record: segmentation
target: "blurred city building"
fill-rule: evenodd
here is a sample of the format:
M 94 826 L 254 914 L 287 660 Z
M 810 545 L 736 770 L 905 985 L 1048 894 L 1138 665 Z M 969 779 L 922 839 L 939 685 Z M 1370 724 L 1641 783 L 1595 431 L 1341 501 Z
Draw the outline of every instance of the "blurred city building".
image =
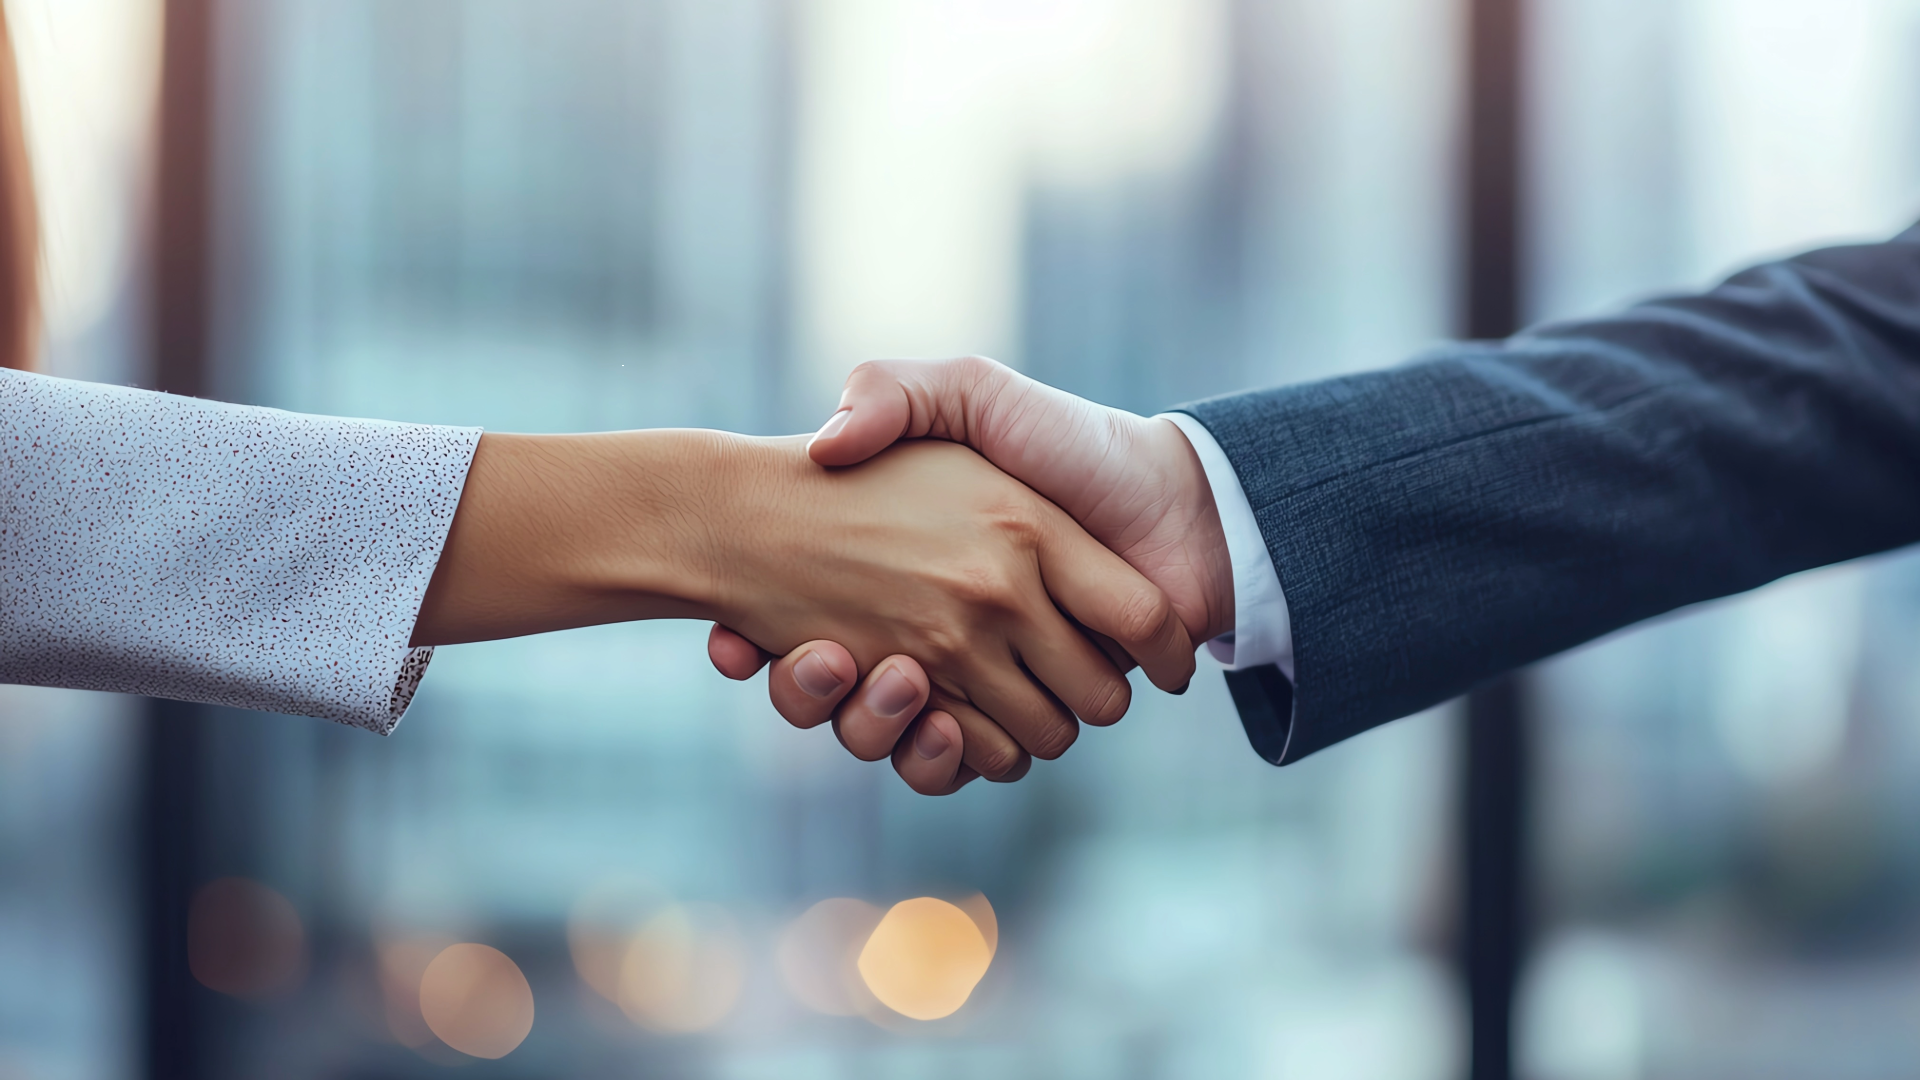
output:
M 1454 330 L 1461 17 L 1453 0 L 252 0 L 219 6 L 215 385 L 222 396 L 285 408 L 542 432 L 667 425 L 791 432 L 824 419 L 847 369 L 870 356 L 992 353 L 1065 388 L 1141 412 L 1248 385 L 1323 376 L 1404 359 Z M 287 717 L 211 712 L 189 949 L 209 1077 L 623 1076 L 1252 1077 L 1448 1080 L 1463 1071 L 1462 1003 L 1451 966 L 1456 728 L 1449 709 L 1393 725 L 1278 772 L 1251 755 L 1218 678 L 1175 700 L 1142 688 L 1133 715 L 1020 782 L 925 801 L 819 732 L 791 731 L 749 685 L 707 671 L 700 627 L 656 623 L 446 649 L 393 739 Z M 1920 840 L 1910 808 L 1920 769 L 1920 563 L 1897 557 L 1820 573 L 1624 635 L 1549 664 L 1535 677 L 1537 925 L 1521 1009 L 1523 1075 L 1542 1080 L 1905 1075 L 1920 1049 Z M 1920 210 L 1920 6 L 1906 0 L 1535 0 L 1530 35 L 1530 315 L 1585 314 L 1808 243 L 1889 235 Z M 0 1077 L 52 1080 L 139 1074 L 129 705 L 110 697 L 12 689 L 0 708 Z M 139 380 L 140 262 L 160 0 L 13 0 L 49 221 L 50 353 L 56 373 Z

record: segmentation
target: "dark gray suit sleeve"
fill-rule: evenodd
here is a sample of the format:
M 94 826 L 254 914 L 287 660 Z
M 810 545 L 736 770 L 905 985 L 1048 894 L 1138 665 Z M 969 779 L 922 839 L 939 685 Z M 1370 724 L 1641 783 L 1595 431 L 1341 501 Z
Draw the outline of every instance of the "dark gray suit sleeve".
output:
M 1257 751 L 1278 765 L 1454 696 L 1493 676 L 1683 605 L 1745 591 L 1787 574 L 1920 541 L 1920 228 L 1884 244 L 1831 248 L 1750 269 L 1706 294 L 1650 301 L 1607 318 L 1545 326 L 1504 341 L 1449 346 L 1396 369 L 1215 399 L 1181 407 L 1208 427 L 1234 465 L 1271 552 L 1291 612 L 1296 681 L 1259 669 L 1230 676 L 1230 688 Z

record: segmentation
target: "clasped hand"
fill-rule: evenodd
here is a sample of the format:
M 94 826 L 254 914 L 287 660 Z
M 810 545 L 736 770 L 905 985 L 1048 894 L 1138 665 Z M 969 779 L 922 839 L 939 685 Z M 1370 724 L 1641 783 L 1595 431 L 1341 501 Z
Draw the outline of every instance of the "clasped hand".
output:
M 888 757 L 914 790 L 943 795 L 975 778 L 1018 779 L 1034 757 L 1055 758 L 1075 740 L 1080 723 L 1112 724 L 1127 712 L 1131 691 L 1122 669 L 1137 662 L 1156 687 L 1178 692 L 1194 673 L 1194 644 L 1233 628 L 1231 569 L 1211 492 L 1192 447 L 1172 424 L 1107 409 L 1037 384 L 987 360 L 879 364 L 856 369 L 841 409 L 813 440 L 671 429 L 564 436 L 484 434 L 414 628 L 413 645 L 451 644 L 635 619 L 694 618 L 716 622 L 709 653 L 723 674 L 744 679 L 778 655 L 768 686 L 777 710 L 802 728 L 830 722 L 847 748 L 867 761 Z
M 1108 656 L 1138 660 L 1156 686 L 1179 692 L 1192 672 L 1192 644 L 1227 633 L 1234 621 L 1231 563 L 1207 478 L 1191 446 L 1172 423 L 1106 408 L 1035 382 L 987 359 L 863 364 L 850 378 L 840 408 L 807 447 L 819 466 L 846 466 L 867 460 L 902 438 L 966 443 L 1028 488 L 1015 517 L 1056 545 L 1052 572 L 1041 573 L 1055 603 L 1087 629 L 1105 635 Z M 1126 693 L 1057 620 L 1025 614 L 1055 662 L 1037 666 L 1024 651 L 1011 656 L 1039 685 L 985 699 L 955 694 L 953 639 L 931 653 L 895 638 L 895 654 L 869 665 L 882 636 L 826 633 L 790 649 L 723 617 L 710 637 L 709 654 L 721 673 L 744 680 L 781 652 L 769 676 L 769 691 L 777 710 L 796 726 L 811 727 L 831 719 L 843 745 L 867 761 L 888 755 L 907 784 L 925 794 L 947 794 L 980 775 L 1003 782 L 1023 776 L 1033 756 L 1051 758 L 1064 751 L 1078 729 L 1064 711 L 1032 705 L 1042 686 L 1086 723 L 1113 723 L 1126 710 Z M 1138 576 L 1103 570 L 1125 592 L 1104 599 L 1091 592 L 1091 568 L 1100 564 L 1088 541 L 1117 553 Z M 846 477 L 887 463 L 955 465 L 940 457 L 919 457 L 938 443 L 896 448 Z M 959 536 L 996 521 L 959 522 L 985 504 L 954 502 L 937 517 Z M 990 663 L 1006 655 L 988 636 L 979 643 Z M 1005 676 L 975 685 L 1020 686 Z M 1033 612 L 1032 597 L 1007 609 Z M 1180 632 L 1159 621 L 1169 611 Z M 978 479 L 983 494 L 999 483 Z
M 1030 757 L 1055 758 L 1074 742 L 1080 721 L 1104 726 L 1127 712 L 1131 689 L 1119 665 L 1137 661 L 1157 687 L 1182 688 L 1193 674 L 1193 644 L 1164 594 L 1050 503 L 963 447 L 941 442 L 905 443 L 854 469 L 825 470 L 806 457 L 804 440 L 762 440 L 753 452 L 765 460 L 742 479 L 751 490 L 730 500 L 741 516 L 715 536 L 717 589 L 712 605 L 719 621 L 770 654 L 793 651 L 773 682 L 782 703 L 803 726 L 834 719 L 840 738 L 855 755 L 874 761 L 917 742 L 922 773 L 944 772 L 935 788 L 948 791 L 980 774 L 1002 779 L 1023 772 Z M 804 686 L 852 684 L 858 672 L 866 675 L 858 707 L 875 720 L 902 718 L 919 726 L 904 743 L 897 728 L 833 717 Z M 815 638 L 839 643 L 836 649 L 800 648 Z

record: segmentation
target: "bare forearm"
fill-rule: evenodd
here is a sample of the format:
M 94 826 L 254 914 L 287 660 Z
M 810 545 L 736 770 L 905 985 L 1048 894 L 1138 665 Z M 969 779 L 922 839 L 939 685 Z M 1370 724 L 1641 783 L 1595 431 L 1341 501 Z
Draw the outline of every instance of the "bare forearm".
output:
M 805 437 L 755 438 L 712 432 L 662 431 L 580 436 L 485 436 L 479 444 L 456 515 L 416 625 L 416 645 L 474 641 L 616 621 L 662 618 L 722 619 L 758 647 L 782 654 L 809 640 L 837 640 L 865 672 L 893 653 L 922 660 L 939 706 L 977 729 L 1004 717 L 1023 738 L 972 765 L 986 775 L 1005 775 L 1028 745 L 1041 757 L 1059 753 L 1074 738 L 1076 715 L 1101 724 L 1119 719 L 1130 697 L 1129 684 L 1072 620 L 1159 662 L 1161 685 L 1181 685 L 1192 673 L 1192 646 L 1166 597 L 1051 505 L 968 450 L 941 442 L 899 447 L 854 470 L 824 470 L 807 458 Z
M 415 645 L 452 644 L 637 619 L 705 617 L 714 591 L 712 497 L 729 486 L 724 465 L 739 439 L 719 433 L 673 430 L 554 436 L 488 434 L 480 441 L 452 528 L 423 603 L 412 640 Z

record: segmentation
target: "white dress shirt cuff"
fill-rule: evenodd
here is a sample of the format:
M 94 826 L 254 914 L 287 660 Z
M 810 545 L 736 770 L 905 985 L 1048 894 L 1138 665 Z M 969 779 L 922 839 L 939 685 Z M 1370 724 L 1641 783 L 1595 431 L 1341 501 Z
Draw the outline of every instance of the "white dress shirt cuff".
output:
M 1209 651 L 1227 670 L 1241 670 L 1275 663 L 1290 681 L 1294 676 L 1293 642 L 1286 599 L 1267 546 L 1236 472 L 1213 436 L 1198 420 L 1184 413 L 1163 413 L 1156 417 L 1171 421 L 1186 437 L 1199 458 L 1212 491 L 1224 532 L 1233 574 L 1235 609 L 1235 630 L 1207 643 Z

